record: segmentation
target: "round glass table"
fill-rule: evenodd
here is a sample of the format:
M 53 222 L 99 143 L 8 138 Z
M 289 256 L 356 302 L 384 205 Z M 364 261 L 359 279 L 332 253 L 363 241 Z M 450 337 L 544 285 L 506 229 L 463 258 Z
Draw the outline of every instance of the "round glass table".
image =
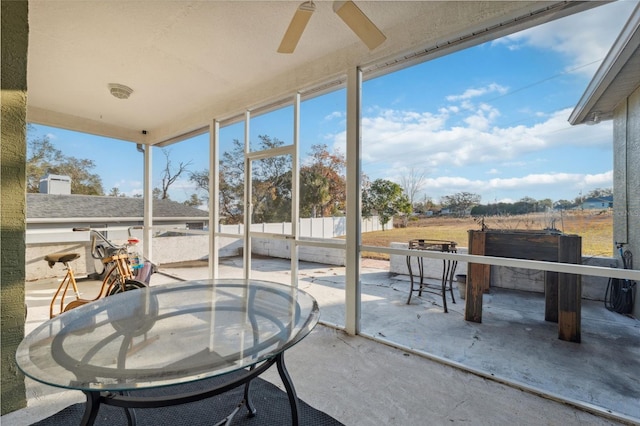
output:
M 290 286 L 258 280 L 225 279 L 221 280 L 202 280 L 155 286 L 114 295 L 64 313 L 42 324 L 22 341 L 16 353 L 17 364 L 24 374 L 37 381 L 57 387 L 83 391 L 86 395 L 87 401 L 82 424 L 93 424 L 101 403 L 125 408 L 130 425 L 135 423 L 134 407 L 149 408 L 186 403 L 220 394 L 241 385 L 245 385 L 244 400 L 224 421 L 230 421 L 243 404 L 252 416 L 256 413 L 250 401 L 250 381 L 275 364 L 288 394 L 293 425 L 298 423 L 298 399 L 284 362 L 284 352 L 309 334 L 318 322 L 319 310 L 316 300 L 304 291 Z M 201 392 L 157 397 L 135 397 L 135 390 L 182 384 L 239 371 L 229 381 Z

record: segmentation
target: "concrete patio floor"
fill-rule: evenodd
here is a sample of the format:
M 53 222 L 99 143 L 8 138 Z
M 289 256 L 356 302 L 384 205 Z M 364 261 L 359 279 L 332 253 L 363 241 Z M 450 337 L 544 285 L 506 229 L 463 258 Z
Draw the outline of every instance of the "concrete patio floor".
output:
M 463 321 L 464 301 L 448 299 L 449 313 L 443 313 L 441 296 L 428 293 L 406 304 L 409 286 L 408 277 L 390 274 L 385 263 L 364 260 L 362 270 L 362 336 L 350 336 L 332 327 L 319 326 L 303 341 L 287 353 L 287 363 L 300 397 L 313 406 L 326 412 L 347 425 L 434 425 L 456 423 L 479 424 L 565 424 L 569 425 L 640 424 L 640 320 L 607 311 L 602 302 L 582 301 L 582 343 L 569 343 L 557 339 L 557 325 L 544 321 L 544 297 L 539 294 L 494 288 L 484 299 L 482 325 Z M 344 325 L 344 268 L 301 262 L 299 266 L 299 286 L 314 296 L 320 305 L 322 324 Z M 2 425 L 28 425 L 57 411 L 69 404 L 84 400 L 81 393 L 56 389 L 27 380 L 28 408 L 1 417 Z M 47 318 L 48 301 L 56 283 L 54 279 L 27 283 L 27 333 Z M 253 259 L 253 278 L 290 283 L 291 273 L 288 260 Z M 174 267 L 152 277 L 151 285 L 170 283 L 176 279 L 207 278 L 206 267 Z M 241 277 L 242 258 L 221 259 L 220 277 Z M 262 376 L 280 386 L 275 370 Z M 95 283 L 82 282 L 88 294 Z

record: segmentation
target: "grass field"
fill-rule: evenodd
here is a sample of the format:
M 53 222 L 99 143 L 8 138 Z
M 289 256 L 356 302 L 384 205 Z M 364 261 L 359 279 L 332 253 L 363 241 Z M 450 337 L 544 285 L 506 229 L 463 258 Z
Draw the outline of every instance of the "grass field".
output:
M 483 222 L 488 229 L 537 230 L 553 228 L 568 234 L 576 234 L 582 236 L 582 254 L 590 256 L 613 256 L 613 216 L 611 212 L 591 211 L 576 211 L 574 212 L 563 212 L 543 213 L 515 216 L 500 216 L 486 217 Z M 459 246 L 466 247 L 468 240 L 467 230 L 481 230 L 481 224 L 478 219 L 470 218 L 459 218 L 439 216 L 409 220 L 407 227 L 402 227 L 402 223 L 396 223 L 394 229 L 366 233 L 362 233 L 362 245 L 389 247 L 391 242 L 406 242 L 411 239 L 420 238 L 450 240 L 458 242 Z M 388 259 L 388 255 L 379 253 L 363 252 L 364 257 L 379 259 Z

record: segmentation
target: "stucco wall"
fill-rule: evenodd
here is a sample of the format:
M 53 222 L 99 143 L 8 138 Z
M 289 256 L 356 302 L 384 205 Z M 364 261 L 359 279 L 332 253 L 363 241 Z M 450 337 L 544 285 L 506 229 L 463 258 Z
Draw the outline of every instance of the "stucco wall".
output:
M 85 276 L 95 271 L 94 260 L 91 256 L 89 242 L 70 242 L 29 244 L 26 248 L 26 281 L 57 277 L 62 278 L 65 273 L 64 268 L 61 264 L 57 264 L 50 268 L 44 258 L 47 254 L 65 252 L 72 252 L 80 254 L 80 258 L 72 262 L 72 266 L 77 277 Z M 207 235 L 193 235 L 191 236 L 177 236 L 153 238 L 153 261 L 161 266 L 165 264 L 197 260 L 207 260 L 209 255 L 209 239 Z M 345 260 L 344 250 L 327 248 L 311 247 L 299 247 L 299 260 L 336 265 L 345 265 Z M 283 258 L 290 258 L 290 242 L 286 240 L 270 240 L 258 238 L 252 240 L 254 254 Z M 221 237 L 219 241 L 220 248 L 219 257 L 229 257 L 242 255 L 243 240 L 238 238 Z
M 1 1 L 1 102 L 0 191 L 2 199 L 0 221 L 0 270 L 1 338 L 0 342 L 1 360 L 1 415 L 26 406 L 24 378 L 15 365 L 15 351 L 24 334 L 24 300 L 26 207 L 25 205 L 26 171 L 26 80 L 28 29 L 28 3 L 20 1 Z
M 614 148 L 614 241 L 627 243 L 624 248 L 630 250 L 635 258 L 633 269 L 639 269 L 640 265 L 640 192 L 638 188 L 640 188 L 640 151 L 640 88 L 638 88 L 623 102 L 614 111 L 613 129 Z M 633 315 L 637 317 L 640 313 L 640 292 L 636 285 Z

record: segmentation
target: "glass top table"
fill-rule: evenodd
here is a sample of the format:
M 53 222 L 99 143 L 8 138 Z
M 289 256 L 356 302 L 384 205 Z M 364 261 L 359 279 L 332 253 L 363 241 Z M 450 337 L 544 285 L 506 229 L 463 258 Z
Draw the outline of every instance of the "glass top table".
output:
M 83 424 L 93 424 L 100 403 L 125 407 L 130 423 L 135 423 L 135 414 L 128 408 L 139 407 L 148 408 L 189 402 L 215 395 L 244 384 L 246 405 L 251 415 L 255 413 L 248 395 L 250 381 L 276 363 L 289 397 L 293 424 L 297 423 L 297 396 L 284 364 L 283 353 L 309 334 L 319 320 L 318 304 L 312 296 L 294 287 L 258 280 L 202 280 L 156 286 L 114 295 L 69 311 L 42 324 L 22 341 L 16 353 L 17 364 L 24 374 L 37 381 L 57 387 L 83 391 L 88 396 Z M 173 395 L 169 397 L 135 397 L 132 391 L 186 383 L 227 374 L 239 370 L 246 371 L 219 388 L 209 389 L 200 395 Z

